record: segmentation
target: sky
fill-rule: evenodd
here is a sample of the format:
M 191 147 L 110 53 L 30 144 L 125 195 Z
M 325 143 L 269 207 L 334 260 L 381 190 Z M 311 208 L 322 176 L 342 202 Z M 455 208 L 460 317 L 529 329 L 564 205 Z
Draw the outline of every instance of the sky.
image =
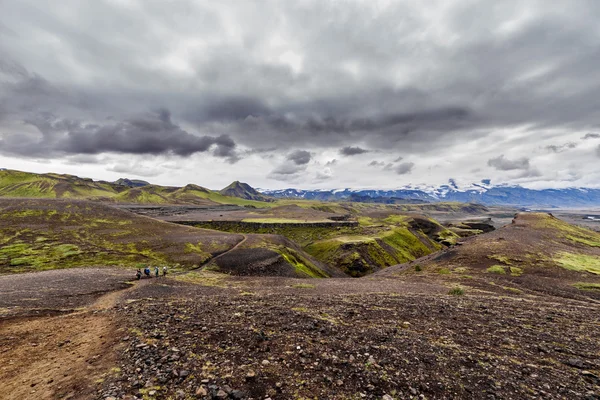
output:
M 217 190 L 236 180 L 269 189 L 397 188 L 410 184 L 442 184 L 451 179 L 464 184 L 490 179 L 494 183 L 518 184 L 529 188 L 600 187 L 600 4 L 597 0 L 515 1 L 469 0 L 387 1 L 266 0 L 262 1 L 64 0 L 0 0 L 0 167 L 37 172 L 59 172 L 106 180 L 124 177 L 177 186 L 193 183 Z

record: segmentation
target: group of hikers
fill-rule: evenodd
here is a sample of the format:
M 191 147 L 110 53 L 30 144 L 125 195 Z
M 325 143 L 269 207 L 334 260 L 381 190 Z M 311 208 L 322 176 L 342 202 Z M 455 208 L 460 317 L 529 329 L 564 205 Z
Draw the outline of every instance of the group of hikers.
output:
M 151 272 L 150 267 L 146 266 L 143 271 L 144 275 L 149 278 L 151 277 Z M 140 280 L 142 276 L 142 270 L 138 268 L 136 272 L 136 276 L 138 280 Z M 155 277 L 159 277 L 160 269 L 157 265 L 154 268 Z M 162 270 L 163 276 L 167 276 L 167 266 L 163 266 Z

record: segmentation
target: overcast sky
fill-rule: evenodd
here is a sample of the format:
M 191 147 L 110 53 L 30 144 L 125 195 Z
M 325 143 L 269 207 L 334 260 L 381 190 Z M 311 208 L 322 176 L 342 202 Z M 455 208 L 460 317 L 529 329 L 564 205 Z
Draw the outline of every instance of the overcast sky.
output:
M 122 177 L 144 179 L 158 184 L 183 185 L 190 182 L 216 189 L 238 179 L 260 188 L 393 188 L 408 184 L 441 184 L 452 178 L 463 184 L 490 178 L 493 183 L 515 183 L 534 188 L 578 186 L 600 187 L 600 1 L 473 1 L 324 1 L 238 1 L 64 0 L 58 1 L 0 0 L 0 167 L 39 172 L 59 172 L 110 180 Z

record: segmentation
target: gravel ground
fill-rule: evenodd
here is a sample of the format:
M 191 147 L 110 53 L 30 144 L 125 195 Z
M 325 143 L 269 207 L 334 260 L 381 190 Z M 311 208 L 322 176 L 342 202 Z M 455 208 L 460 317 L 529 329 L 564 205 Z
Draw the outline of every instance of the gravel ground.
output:
M 296 281 L 275 280 L 270 285 L 256 286 L 257 281 L 236 279 L 225 288 L 169 282 L 147 285 L 139 291 L 131 291 L 129 300 L 115 309 L 127 327 L 119 338 L 128 346 L 119 356 L 120 374 L 105 381 L 98 389 L 98 397 L 132 398 L 146 396 L 150 398 L 278 398 L 457 399 L 595 399 L 600 398 L 600 313 L 595 305 L 554 297 L 451 296 L 439 293 L 439 286 L 415 286 L 391 279 L 343 280 L 348 290 L 344 291 L 338 280 L 323 280 L 313 287 L 297 285 Z M 397 291 L 381 292 L 395 286 Z M 359 282 L 357 291 L 352 282 Z

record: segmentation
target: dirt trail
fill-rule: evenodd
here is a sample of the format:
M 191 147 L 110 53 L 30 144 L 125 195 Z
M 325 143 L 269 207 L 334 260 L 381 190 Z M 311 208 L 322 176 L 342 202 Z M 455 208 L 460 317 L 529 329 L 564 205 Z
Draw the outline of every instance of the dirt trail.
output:
M 240 246 L 245 243 L 247 239 L 247 235 L 243 234 L 242 233 L 243 239 L 239 242 L 233 247 L 229 250 L 220 254 L 217 256 L 209 260 L 204 264 L 205 266 L 216 261 L 218 259 L 235 250 Z
M 243 239 L 230 249 L 220 254 L 205 261 L 196 268 L 191 269 L 181 272 L 174 274 L 175 275 L 184 275 L 189 272 L 194 271 L 202 270 L 204 268 L 213 263 L 218 259 L 228 254 L 236 249 L 247 241 L 247 235 L 245 234 L 239 234 L 244 237 L 243 238 Z
M 91 397 L 95 382 L 107 373 L 111 373 L 110 368 L 114 365 L 116 352 L 107 350 L 114 350 L 119 344 L 114 333 L 118 328 L 115 317 L 109 310 L 115 306 L 123 295 L 127 292 L 149 284 L 152 280 L 141 280 L 127 289 L 106 294 L 81 311 L 62 316 L 27 319 L 19 319 L 7 320 L 0 323 L 0 380 L 2 384 L 0 399 L 82 399 Z
M 99 297 L 96 301 L 78 311 L 64 315 L 33 318 L 22 317 L 0 321 L 0 381 L 2 385 L 0 392 L 0 400 L 11 399 L 17 400 L 28 399 L 86 399 L 92 397 L 96 382 L 119 372 L 110 368 L 115 365 L 116 349 L 121 345 L 117 338 L 123 336 L 114 334 L 119 328 L 115 315 L 109 312 L 127 292 L 136 290 L 151 283 L 154 279 L 141 279 L 125 290 L 112 291 Z M 246 242 L 247 236 L 243 234 L 243 239 L 229 250 L 203 263 L 201 268 L 234 250 Z

